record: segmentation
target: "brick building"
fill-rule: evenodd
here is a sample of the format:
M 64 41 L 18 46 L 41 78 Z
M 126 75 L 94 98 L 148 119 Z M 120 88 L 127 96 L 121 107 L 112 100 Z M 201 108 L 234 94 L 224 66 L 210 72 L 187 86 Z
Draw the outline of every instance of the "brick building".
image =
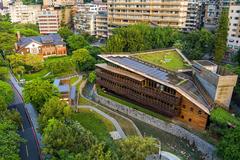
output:
M 58 34 L 53 34 L 37 36 L 27 37 L 20 37 L 20 35 L 18 32 L 18 41 L 16 44 L 16 52 L 22 54 L 37 54 L 43 57 L 44 58 L 52 56 L 63 56 L 67 55 L 67 51 L 66 44 Z

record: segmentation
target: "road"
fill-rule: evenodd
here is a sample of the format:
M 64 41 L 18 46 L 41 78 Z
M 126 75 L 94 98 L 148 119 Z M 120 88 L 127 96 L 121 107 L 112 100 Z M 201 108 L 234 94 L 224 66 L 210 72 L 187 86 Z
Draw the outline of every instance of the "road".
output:
M 34 130 L 32 126 L 32 122 L 30 122 L 31 119 L 26 109 L 25 110 L 25 105 L 22 99 L 22 97 L 19 93 L 18 88 L 17 90 L 14 86 L 13 88 L 14 92 L 14 101 L 9 108 L 12 109 L 16 109 L 20 114 L 22 121 L 21 128 L 20 126 L 19 132 L 20 136 L 24 138 L 27 141 L 25 142 L 20 144 L 20 156 L 22 160 L 39 160 L 41 159 L 37 140 Z M 19 87 L 18 85 L 17 87 Z

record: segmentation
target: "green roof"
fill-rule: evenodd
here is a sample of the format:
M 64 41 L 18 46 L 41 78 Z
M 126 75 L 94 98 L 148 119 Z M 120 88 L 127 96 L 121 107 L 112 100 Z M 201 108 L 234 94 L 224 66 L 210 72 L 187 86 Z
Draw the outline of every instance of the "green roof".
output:
M 173 71 L 177 71 L 181 70 L 188 69 L 190 68 L 189 64 L 184 59 L 176 50 L 164 50 L 160 51 L 150 52 L 145 53 L 141 53 L 133 55 L 131 56 L 142 61 L 158 66 L 167 70 Z

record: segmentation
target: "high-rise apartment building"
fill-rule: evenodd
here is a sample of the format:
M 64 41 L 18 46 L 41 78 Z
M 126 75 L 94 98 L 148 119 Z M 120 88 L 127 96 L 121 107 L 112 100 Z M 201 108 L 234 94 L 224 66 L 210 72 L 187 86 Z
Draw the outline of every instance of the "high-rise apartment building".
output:
M 102 11 L 100 12 L 96 15 L 96 19 L 95 23 L 96 27 L 96 36 L 101 37 L 108 37 L 108 24 L 107 13 L 106 11 Z
M 217 26 L 218 20 L 219 17 L 221 12 L 220 3 L 218 1 L 212 0 L 210 0 L 206 2 L 205 9 L 204 26 L 206 28 L 210 30 L 215 30 Z
M 90 3 L 88 4 L 81 4 L 78 6 L 78 10 L 74 18 L 74 27 L 75 31 L 80 32 L 85 32 L 91 35 L 101 36 L 106 37 L 108 32 L 107 15 L 107 5 L 105 4 L 94 4 Z
M 38 16 L 38 20 L 39 30 L 41 34 L 44 34 L 57 33 L 58 30 L 60 26 L 60 22 L 59 15 L 58 11 L 57 11 L 52 8 L 47 8 L 49 9 L 43 9 L 43 10 L 39 12 Z
M 231 3 L 230 7 L 229 8 L 229 26 L 227 42 L 228 47 L 234 50 L 236 50 L 240 49 L 240 4 L 239 2 L 237 3 Z
M 76 4 L 76 0 L 43 0 L 43 6 L 48 7 L 55 7 L 68 6 L 72 6 Z
M 187 13 L 186 22 L 184 30 L 189 31 L 200 28 L 201 24 L 202 24 L 202 20 L 203 4 L 200 0 L 189 0 L 188 2 L 188 6 Z
M 11 19 L 11 22 L 16 23 L 14 22 L 27 23 L 31 23 L 36 24 L 37 22 L 38 14 L 40 10 L 41 12 L 41 5 L 24 5 L 22 1 L 18 0 L 16 2 L 9 6 L 9 11 Z
M 112 26 L 121 26 L 138 23 L 143 22 L 148 22 L 148 23 L 160 26 L 169 26 L 177 28 L 184 28 L 186 23 L 187 12 L 188 4 L 188 0 L 126 0 L 108 0 L 107 5 L 108 3 L 108 17 L 109 25 Z

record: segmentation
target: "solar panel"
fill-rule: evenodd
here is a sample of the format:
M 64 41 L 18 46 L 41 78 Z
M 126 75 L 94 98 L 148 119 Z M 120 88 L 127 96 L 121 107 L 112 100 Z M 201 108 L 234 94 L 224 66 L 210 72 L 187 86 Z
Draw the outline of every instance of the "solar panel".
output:
M 110 59 L 121 64 L 126 66 L 130 68 L 145 74 L 158 79 L 161 80 L 166 80 L 168 79 L 167 75 L 169 74 L 161 70 L 156 68 L 143 63 L 127 57 L 110 57 Z

